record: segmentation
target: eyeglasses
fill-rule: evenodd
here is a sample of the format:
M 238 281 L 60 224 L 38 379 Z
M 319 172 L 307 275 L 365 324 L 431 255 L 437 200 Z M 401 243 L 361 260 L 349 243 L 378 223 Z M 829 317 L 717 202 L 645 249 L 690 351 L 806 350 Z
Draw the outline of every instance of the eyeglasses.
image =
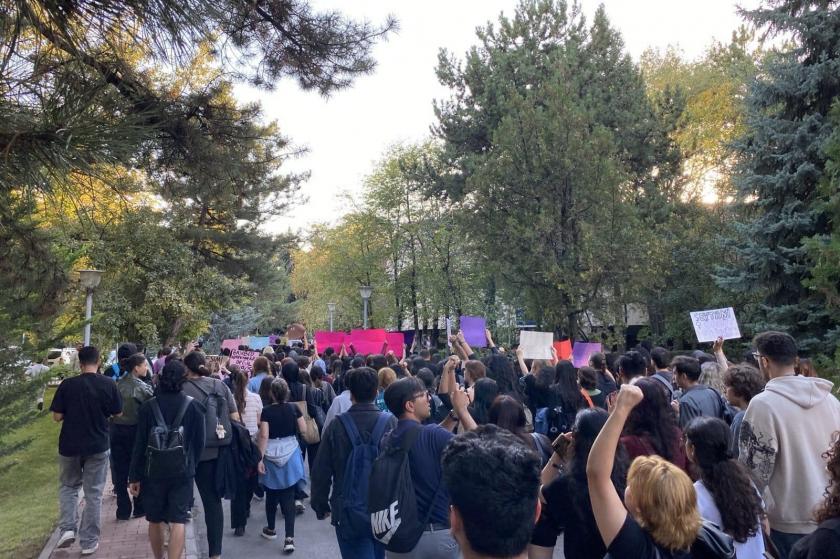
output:
M 428 400 L 431 398 L 430 394 L 426 391 L 424 391 L 424 392 L 416 394 L 417 395 L 413 396 L 412 400 L 415 400 L 422 397 Z
M 752 351 L 752 356 L 757 360 L 759 360 L 762 356 L 758 351 L 754 351 L 753 353 Z

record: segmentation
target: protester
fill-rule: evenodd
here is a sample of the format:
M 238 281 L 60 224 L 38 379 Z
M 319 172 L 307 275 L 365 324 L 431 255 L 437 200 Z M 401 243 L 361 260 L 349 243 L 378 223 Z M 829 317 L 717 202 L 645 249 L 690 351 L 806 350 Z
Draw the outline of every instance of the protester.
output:
M 34 380 L 50 371 L 50 367 L 48 365 L 48 358 L 46 355 L 41 363 L 33 363 L 26 369 L 24 374 L 31 380 Z M 45 390 L 46 388 L 46 383 L 45 381 L 36 399 L 36 407 L 40 412 L 43 408 Z
M 608 365 L 606 356 L 600 352 L 591 354 L 588 365 L 597 371 L 598 375 L 598 389 L 602 391 L 607 397 L 618 389 L 616 380 Z
M 289 388 L 289 400 L 300 408 L 305 421 L 307 417 L 315 420 L 319 433 L 323 430 L 325 422 L 324 417 L 321 413 L 320 402 L 316 397 L 321 395 L 320 391 L 316 391 L 302 383 L 300 369 L 295 361 L 284 363 L 281 369 L 281 373 Z M 306 510 L 302 500 L 308 497 L 305 491 L 306 485 L 306 472 L 298 484 L 295 497 L 295 504 L 298 515 Z M 299 442 L 304 460 L 309 452 L 309 462 L 311 467 L 317 454 L 319 443 L 307 443 L 300 435 Z
M 532 417 L 535 417 L 538 410 L 545 408 L 551 408 L 558 405 L 558 397 L 557 392 L 554 388 L 556 373 L 555 367 L 543 367 L 538 373 L 525 375 L 521 380 L 524 386 L 525 400 Z
M 383 447 L 397 446 L 408 449 L 408 458 L 412 480 L 416 495 L 417 517 L 425 519 L 428 527 L 410 553 L 387 553 L 388 558 L 446 559 L 459 557 L 458 545 L 450 534 L 448 507 L 449 495 L 442 483 L 441 457 L 446 444 L 454 437 L 451 432 L 437 425 L 421 425 L 431 412 L 428 392 L 419 380 L 412 378 L 404 378 L 393 383 L 386 389 L 385 398 L 389 411 L 398 418 L 398 425 L 383 442 Z M 467 397 L 465 392 L 453 389 L 452 395 L 453 412 L 466 431 L 475 429 L 476 424 L 467 409 Z
M 626 384 L 622 386 L 611 414 L 592 447 L 587 463 L 587 475 L 591 504 L 600 535 L 611 559 L 688 559 L 696 555 L 690 550 L 697 545 L 702 523 L 697 507 L 696 492 L 690 479 L 682 469 L 658 456 L 640 457 L 632 462 L 628 475 L 624 504 L 615 488 L 612 478 L 616 449 L 625 423 L 633 410 L 647 396 L 639 385 Z M 731 540 L 724 537 L 718 543 L 731 549 Z M 655 393 L 663 394 L 662 388 L 657 388 Z
M 262 531 L 262 537 L 272 540 L 276 539 L 275 522 L 278 504 L 284 517 L 285 527 L 285 537 L 283 551 L 288 554 L 294 551 L 294 534 L 296 513 L 295 506 L 295 486 L 304 476 L 303 458 L 296 434 L 303 431 L 306 427 L 302 413 L 297 406 L 289 402 L 289 386 L 282 377 L 272 380 L 271 389 L 273 403 L 263 409 L 260 418 L 258 445 L 264 459 L 259 463 L 260 483 L 265 487 L 266 495 L 265 501 L 267 525 Z
M 646 376 L 647 367 L 645 359 L 641 353 L 637 351 L 628 351 L 618 359 L 618 374 L 619 378 L 623 384 L 631 383 L 634 379 Z
M 609 416 L 605 410 L 594 408 L 578 412 L 572 433 L 559 437 L 549 464 L 543 469 L 541 493 L 542 511 L 533 534 L 529 551 L 529 559 L 551 559 L 558 535 L 564 533 L 563 550 L 565 559 L 602 559 L 606 553 L 606 548 L 600 537 L 590 502 L 586 472 L 586 465 L 592 445 Z M 619 443 L 610 477 L 617 493 L 624 496 L 629 461 L 623 447 Z
M 162 370 L 165 364 L 165 359 L 172 351 L 172 347 L 166 346 L 157 351 L 157 357 L 153 363 L 153 367 L 152 367 L 154 375 L 158 375 Z
M 725 395 L 728 403 L 737 410 L 731 423 L 732 438 L 731 453 L 737 458 L 739 454 L 739 445 L 741 425 L 748 405 L 753 398 L 764 390 L 765 381 L 758 369 L 747 364 L 732 365 L 724 375 Z
M 260 396 L 248 390 L 248 378 L 236 367 L 230 374 L 233 395 L 244 425 L 253 441 L 256 441 L 259 424 L 259 419 L 263 406 Z M 254 475 L 246 477 L 243 488 L 237 484 L 239 490 L 231 503 L 231 523 L 235 536 L 243 536 L 250 508 L 249 504 L 254 494 L 259 492 L 257 486 L 257 479 Z
M 578 377 L 578 383 L 583 391 L 585 392 L 593 406 L 606 410 L 607 409 L 606 394 L 598 388 L 598 379 L 596 370 L 591 367 L 586 366 L 579 368 L 577 373 Z
M 375 401 L 376 405 L 380 411 L 387 411 L 387 407 L 384 398 L 384 391 L 389 385 L 397 380 L 396 373 L 389 367 L 384 367 L 378 371 L 378 389 Z
M 796 370 L 796 374 L 807 377 L 816 377 L 818 376 L 812 360 L 808 358 L 800 358 L 797 363 Z
M 840 424 L 840 403 L 832 394 L 833 384 L 827 380 L 794 375 L 798 347 L 790 335 L 769 330 L 754 337 L 755 356 L 764 376 L 769 379 L 764 390 L 750 401 L 741 426 L 739 458 L 751 472 L 752 477 L 760 491 L 768 490 L 773 499 L 768 501 L 768 514 L 772 539 L 784 559 L 798 540 L 817 529 L 811 513 L 821 501 L 824 488 L 828 485 L 828 476 L 821 455 L 831 445 L 833 433 Z
M 264 356 L 259 356 L 252 362 L 252 369 L 251 378 L 248 385 L 248 389 L 252 392 L 259 393 L 260 387 L 263 379 L 268 376 L 271 376 L 271 365 L 269 360 Z
M 495 398 L 489 410 L 488 417 L 488 423 L 493 424 L 510 432 L 540 457 L 541 468 L 547 464 L 552 454 L 551 442 L 545 435 L 537 433 L 526 433 L 526 418 L 524 406 L 514 398 L 506 395 L 502 395 Z
M 204 354 L 198 351 L 192 351 L 185 356 L 184 361 L 188 374 L 182 389 L 185 395 L 189 396 L 201 403 L 205 410 L 205 445 L 196 468 L 195 481 L 203 504 L 209 553 L 211 559 L 221 556 L 224 520 L 220 493 L 216 484 L 219 449 L 230 445 L 233 435 L 229 420 L 240 420 L 235 401 L 230 391 L 224 383 L 209 376 Z
M 143 404 L 138 411 L 137 434 L 131 458 L 129 477 L 132 493 L 142 497 L 147 520 L 150 545 L 155 559 L 162 559 L 164 555 L 164 546 L 168 546 L 168 557 L 181 557 L 185 544 L 185 524 L 190 518 L 189 511 L 193 493 L 193 480 L 205 441 L 205 427 L 204 412 L 196 400 L 188 397 L 182 391 L 187 372 L 182 362 L 174 360 L 166 364 L 159 374 L 158 390 L 156 396 Z M 167 429 L 176 431 L 180 426 L 183 437 L 183 471 L 176 476 L 156 477 L 147 462 L 147 450 L 149 446 L 149 435 L 153 428 L 161 427 L 156 417 L 158 410 Z M 166 526 L 169 532 L 168 544 L 164 542 Z
M 312 479 L 312 507 L 320 520 L 330 515 L 342 557 L 346 559 L 381 559 L 384 555 L 384 548 L 372 535 L 367 507 L 367 481 L 373 461 L 360 465 L 356 461 L 356 453 L 365 452 L 364 445 L 371 445 L 377 449 L 384 434 L 393 430 L 397 424 L 396 418 L 390 413 L 384 413 L 373 403 L 379 382 L 375 370 L 362 366 L 347 373 L 345 383 L 350 391 L 353 404 L 347 412 L 339 415 L 339 420 L 330 424 L 324 431 L 320 450 L 311 473 Z M 365 514 L 365 522 L 352 516 L 362 509 Z M 375 449 L 368 459 L 375 458 Z
M 730 451 L 731 443 L 731 431 L 724 421 L 710 417 L 697 417 L 689 424 L 685 432 L 687 458 L 699 469 L 700 479 L 693 484 L 697 493 L 698 509 L 703 519 L 713 522 L 733 538 L 738 559 L 763 559 L 765 550 L 761 522 L 764 513 L 762 501 L 745 468 L 734 459 Z
M 725 393 L 725 384 L 723 380 L 723 376 L 728 367 L 723 367 L 716 361 L 701 362 L 701 373 L 698 380 L 700 384 L 705 385 L 713 389 L 720 394 Z
M 474 392 L 473 401 L 469 408 L 469 413 L 478 425 L 483 425 L 489 422 L 489 411 L 493 402 L 501 392 L 496 382 L 491 378 L 484 378 L 477 381 L 474 386 Z
M 840 432 L 834 434 L 832 447 L 823 454 L 829 476 L 829 481 L 825 493 L 825 498 L 816 510 L 814 518 L 819 524 L 816 530 L 795 544 L 790 554 L 790 559 L 822 559 L 832 557 L 836 557 L 840 548 Z
M 322 402 L 322 412 L 326 415 L 332 403 L 336 396 L 336 394 L 332 386 L 325 378 L 324 368 L 318 365 L 313 365 L 310 374 L 313 386 L 321 391 L 323 395 Z
M 489 425 L 454 438 L 445 448 L 442 458 L 443 481 L 451 502 L 449 517 L 453 537 L 458 543 L 464 559 L 495 558 L 527 558 L 527 548 L 540 507 L 537 496 L 539 487 L 539 461 L 534 453 L 522 452 L 521 441 L 507 432 Z
M 682 439 L 682 432 L 678 426 L 666 392 L 659 381 L 648 378 L 637 378 L 634 384 L 642 390 L 644 397 L 640 404 L 634 406 L 627 421 L 621 440 L 626 449 L 631 460 L 637 457 L 657 455 L 686 471 L 687 465 Z
M 468 360 L 463 363 L 464 377 L 464 383 L 467 388 L 472 386 L 481 378 L 486 378 L 486 367 L 480 360 Z
M 153 391 L 150 385 L 141 380 L 147 375 L 148 365 L 146 358 L 138 353 L 126 358 L 123 365 L 127 372 L 117 383 L 117 388 L 120 393 L 123 404 L 123 414 L 111 418 L 110 435 L 111 462 L 114 488 L 117 500 L 116 520 L 128 520 L 131 516 L 138 517 L 145 516 L 141 497 L 134 497 L 133 502 L 128 493 L 129 468 L 137 432 L 138 414 L 141 405 L 153 396 Z
M 81 375 L 65 378 L 56 390 L 50 408 L 54 421 L 62 423 L 59 438 L 59 533 L 58 548 L 66 548 L 76 540 L 78 499 L 79 488 L 83 488 L 85 502 L 79 527 L 79 535 L 82 555 L 91 555 L 98 549 L 101 522 L 100 515 L 102 496 L 109 464 L 109 437 L 108 418 L 122 413 L 122 400 L 116 384 L 103 375 L 97 374 L 100 362 L 99 350 L 92 346 L 85 346 L 79 352 Z
M 127 372 L 122 365 L 127 358 L 134 354 L 138 353 L 136 345 L 127 341 L 119 346 L 116 353 L 116 358 L 113 364 L 104 370 L 103 375 L 110 378 L 115 381 L 122 377 Z
M 275 377 L 269 375 L 264 377 L 260 383 L 258 394 L 264 407 L 271 405 L 272 401 L 271 394 L 271 385 Z
M 651 351 L 650 355 L 655 371 L 650 377 L 662 383 L 663 387 L 667 390 L 670 400 L 678 399 L 680 395 L 675 387 L 676 381 L 672 372 L 668 369 L 671 362 L 671 354 L 667 349 L 660 347 L 654 347 Z
M 524 395 L 520 392 L 518 378 L 509 359 L 502 355 L 494 354 L 485 358 L 484 363 L 486 370 L 486 376 L 497 383 L 499 394 L 505 394 L 513 397 L 520 401 L 524 401 Z
M 726 405 L 719 392 L 711 387 L 700 383 L 701 365 L 697 359 L 685 356 L 677 356 L 672 360 L 671 365 L 674 370 L 675 379 L 683 394 L 679 399 L 679 428 L 684 429 L 694 418 L 702 416 L 709 417 L 716 417 L 722 419 L 726 416 Z

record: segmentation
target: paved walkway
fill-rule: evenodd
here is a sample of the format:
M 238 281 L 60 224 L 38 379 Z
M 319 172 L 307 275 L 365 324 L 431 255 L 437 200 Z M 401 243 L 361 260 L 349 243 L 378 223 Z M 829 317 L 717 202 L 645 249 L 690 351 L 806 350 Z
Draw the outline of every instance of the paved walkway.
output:
M 145 518 L 116 521 L 116 498 L 113 493 L 109 474 L 101 511 L 101 531 L 98 551 L 89 557 L 96 559 L 144 559 L 153 557 L 148 538 L 148 523 Z M 38 559 L 58 559 L 79 558 L 81 549 L 78 541 L 65 549 L 54 549 L 60 535 L 56 529 Z M 198 559 L 195 532 L 191 522 L 186 525 L 186 541 L 184 559 Z M 79 506 L 80 513 L 84 506 L 83 498 Z

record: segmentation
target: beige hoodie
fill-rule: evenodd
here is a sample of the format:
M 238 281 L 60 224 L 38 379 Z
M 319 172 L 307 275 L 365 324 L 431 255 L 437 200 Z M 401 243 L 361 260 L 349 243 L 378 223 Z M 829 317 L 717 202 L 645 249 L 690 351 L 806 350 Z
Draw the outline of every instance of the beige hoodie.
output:
M 771 528 L 781 532 L 806 535 L 816 530 L 816 523 L 812 520 L 814 509 L 822 501 L 828 478 L 822 454 L 831 446 L 833 432 L 840 430 L 840 403 L 831 393 L 833 384 L 827 380 L 797 376 L 787 376 L 769 380 L 763 393 L 752 399 L 748 406 L 740 433 L 740 459 L 749 469 L 756 484 L 764 493 Z

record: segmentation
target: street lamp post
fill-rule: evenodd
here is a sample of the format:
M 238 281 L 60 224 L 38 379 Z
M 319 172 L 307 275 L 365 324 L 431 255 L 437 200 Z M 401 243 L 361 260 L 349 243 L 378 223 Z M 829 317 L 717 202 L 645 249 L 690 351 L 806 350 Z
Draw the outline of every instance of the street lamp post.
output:
M 84 329 L 84 346 L 89 346 L 91 338 L 91 322 L 92 316 L 93 294 L 94 290 L 100 283 L 103 272 L 99 270 L 80 270 L 79 272 L 81 285 L 86 289 L 86 304 L 85 317 L 86 323 Z
M 336 303 L 327 303 L 329 319 L 329 330 L 332 331 L 334 330 L 334 314 L 336 307 Z
M 372 294 L 373 288 L 367 285 L 362 285 L 364 286 L 360 286 L 360 294 L 363 300 L 364 305 L 363 308 L 363 328 L 366 329 L 368 328 L 368 310 L 369 300 Z

